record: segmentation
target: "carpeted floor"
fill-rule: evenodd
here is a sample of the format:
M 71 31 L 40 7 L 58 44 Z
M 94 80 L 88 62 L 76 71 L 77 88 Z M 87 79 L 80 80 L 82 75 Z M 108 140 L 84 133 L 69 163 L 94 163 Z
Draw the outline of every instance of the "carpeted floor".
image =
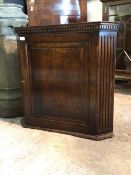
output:
M 104 140 L 99 142 L 75 137 L 67 135 L 26 128 L 22 128 L 20 121 L 21 118 L 9 119 L 0 119 L 0 175 L 131 175 L 131 90 L 129 89 L 123 90 L 118 88 L 115 92 L 115 104 L 114 127 L 114 132 L 115 136 L 111 139 Z

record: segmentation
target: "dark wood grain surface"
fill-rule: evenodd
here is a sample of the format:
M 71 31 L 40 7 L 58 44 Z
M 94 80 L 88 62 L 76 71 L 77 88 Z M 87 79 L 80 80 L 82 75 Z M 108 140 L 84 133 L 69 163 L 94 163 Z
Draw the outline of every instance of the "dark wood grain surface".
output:
M 58 131 L 98 140 L 112 136 L 113 128 L 113 112 L 114 90 L 114 74 L 115 58 L 116 36 L 119 25 L 116 23 L 103 23 L 97 22 L 95 23 L 85 23 L 39 27 L 24 27 L 15 29 L 19 37 L 18 45 L 19 47 L 19 55 L 21 64 L 24 110 L 24 124 L 33 127 L 51 130 L 52 131 Z
M 49 25 L 60 24 L 64 24 L 80 22 L 86 22 L 87 20 L 87 4 L 86 0 L 37 0 L 33 1 L 29 0 L 27 2 L 27 11 L 29 18 L 29 26 L 36 26 Z

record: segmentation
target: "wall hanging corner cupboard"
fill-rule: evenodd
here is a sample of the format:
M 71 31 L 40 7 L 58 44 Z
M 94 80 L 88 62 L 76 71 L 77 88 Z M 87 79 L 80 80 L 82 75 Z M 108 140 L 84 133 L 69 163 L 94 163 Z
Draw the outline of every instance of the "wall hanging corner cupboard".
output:
M 23 100 L 24 112 L 23 125 L 33 128 L 39 128 L 51 131 L 57 131 L 91 139 L 99 140 L 113 136 L 113 112 L 114 90 L 114 79 L 115 57 L 116 39 L 117 31 L 119 27 L 119 23 L 111 23 L 93 22 L 91 23 L 82 23 L 74 24 L 56 25 L 33 27 L 27 27 L 15 28 L 18 35 L 18 42 L 19 54 L 21 66 L 22 78 Z

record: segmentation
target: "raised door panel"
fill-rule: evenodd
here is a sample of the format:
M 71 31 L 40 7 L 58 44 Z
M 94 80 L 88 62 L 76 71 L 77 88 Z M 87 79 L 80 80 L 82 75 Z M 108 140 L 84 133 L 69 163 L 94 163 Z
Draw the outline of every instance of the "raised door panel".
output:
M 43 45 L 38 47 L 35 44 L 31 45 L 30 50 L 29 58 L 30 68 L 31 90 L 31 96 L 32 116 L 35 117 L 46 118 L 61 121 L 77 122 L 80 123 L 88 124 L 89 118 L 89 85 L 88 74 L 89 70 L 88 63 L 88 43 L 84 43 L 83 46 L 78 43 L 74 46 L 76 44 L 66 43 L 58 43 L 52 47 L 51 43 L 43 47 Z

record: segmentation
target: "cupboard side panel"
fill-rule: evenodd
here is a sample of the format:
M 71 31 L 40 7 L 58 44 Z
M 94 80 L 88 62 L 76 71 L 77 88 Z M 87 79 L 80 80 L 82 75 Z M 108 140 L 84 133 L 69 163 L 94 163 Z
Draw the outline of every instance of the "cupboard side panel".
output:
M 25 120 L 29 120 L 29 118 L 31 115 L 31 107 L 30 102 L 31 104 L 30 97 L 30 81 L 29 76 L 28 63 L 27 48 L 27 43 L 24 41 L 18 41 L 18 48 L 19 54 L 19 58 L 21 73 L 21 82 L 22 94 L 23 108 L 24 116 Z

